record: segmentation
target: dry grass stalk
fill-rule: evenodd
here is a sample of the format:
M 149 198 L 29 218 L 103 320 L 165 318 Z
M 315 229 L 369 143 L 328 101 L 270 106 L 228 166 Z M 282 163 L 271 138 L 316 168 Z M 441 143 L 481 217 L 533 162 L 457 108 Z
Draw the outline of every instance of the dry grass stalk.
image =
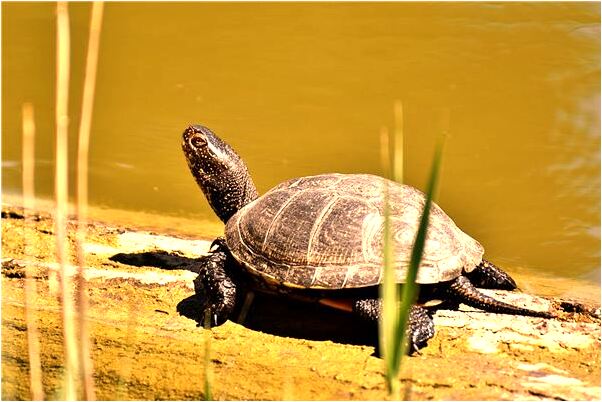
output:
M 31 399 L 36 400 L 44 400 L 40 355 L 39 334 L 36 319 L 35 308 L 37 297 L 36 283 L 32 265 L 28 264 L 25 271 L 24 302 L 27 330 L 28 350 L 30 373 L 30 381 Z M 22 129 L 23 133 L 22 156 L 23 207 L 27 227 L 30 222 L 30 212 L 34 210 L 35 206 L 34 172 L 35 150 L 35 129 L 33 105 L 29 102 L 22 105 Z M 26 236 L 24 236 L 24 247 L 26 256 L 34 255 L 33 248 Z
M 78 306 L 80 349 L 79 353 L 85 399 L 90 400 L 95 399 L 95 394 L 93 378 L 93 364 L 90 354 L 90 344 L 88 326 L 86 320 L 88 307 L 87 288 L 84 278 L 85 257 L 83 246 L 86 236 L 88 196 L 88 175 L 89 143 L 98 58 L 99 43 L 103 11 L 103 2 L 94 2 L 92 6 L 89 40 L 87 53 L 81 116 L 79 129 L 78 142 L 77 171 L 77 209 L 78 225 L 77 238 L 78 270 L 78 296 L 77 300 Z
M 204 371 L 203 375 L 204 385 L 204 400 L 213 400 L 212 383 L 213 385 L 213 372 L 211 364 L 211 341 L 212 337 L 211 328 L 211 320 L 210 313 L 206 311 L 204 319 L 205 344 L 204 365 Z
M 400 183 L 403 183 L 403 119 L 403 107 L 401 101 L 397 100 L 394 104 L 394 125 L 393 164 L 392 179 Z
M 383 304 L 382 316 L 379 322 L 379 340 L 380 348 L 385 366 L 386 381 L 390 394 L 398 395 L 397 386 L 397 382 L 392 379 L 396 372 L 392 364 L 394 360 L 395 346 L 395 329 L 397 325 L 397 288 L 394 275 L 392 237 L 390 227 L 390 218 L 389 197 L 387 181 L 383 179 L 384 217 L 383 244 L 383 281 L 380 286 L 379 291 Z M 380 132 L 381 152 L 381 163 L 385 178 L 393 178 L 392 168 L 395 160 L 391 156 L 392 140 L 389 131 L 386 127 L 382 127 Z
M 386 126 L 382 126 L 380 132 L 380 139 L 381 161 L 381 165 L 383 169 L 383 176 L 389 179 L 390 175 L 391 167 L 390 144 L 390 139 L 389 132 Z
M 70 38 L 68 6 L 66 2 L 57 2 L 57 29 L 56 44 L 57 48 L 56 85 L 56 154 L 55 187 L 56 207 L 55 226 L 57 253 L 57 260 L 61 267 L 61 294 L 65 363 L 65 375 L 64 398 L 70 400 L 76 400 L 76 381 L 78 371 L 78 353 L 73 305 L 73 289 L 71 279 L 67 272 L 68 258 L 67 222 L 68 206 L 68 100 L 70 65 Z

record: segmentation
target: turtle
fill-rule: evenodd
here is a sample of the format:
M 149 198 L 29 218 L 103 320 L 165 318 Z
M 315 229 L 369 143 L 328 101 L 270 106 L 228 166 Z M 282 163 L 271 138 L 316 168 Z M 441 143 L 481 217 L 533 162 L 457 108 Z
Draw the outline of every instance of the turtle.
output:
M 425 195 L 414 187 L 369 174 L 351 174 L 331 173 L 290 179 L 279 184 L 263 195 L 259 195 L 245 163 L 231 147 L 208 128 L 201 125 L 189 125 L 183 133 L 182 147 L 190 170 L 212 209 L 225 225 L 224 236 L 215 239 L 207 256 L 200 259 L 196 268 L 198 276 L 194 281 L 195 292 L 202 304 L 202 309 L 213 325 L 219 325 L 232 318 L 235 309 L 249 292 L 265 292 L 345 310 L 376 324 L 382 315 L 382 303 L 377 289 L 383 278 L 384 189 L 388 191 L 390 224 L 394 245 L 394 275 L 397 283 L 404 284 L 414 239 L 425 202 Z M 485 259 L 482 245 L 458 228 L 451 218 L 436 204 L 432 203 L 426 241 L 416 280 L 421 295 L 435 295 L 450 303 L 463 303 L 492 312 L 550 318 L 554 315 L 546 311 L 536 311 L 499 301 L 482 293 L 476 287 L 514 290 L 517 283 L 503 270 Z M 425 306 L 417 303 L 411 306 L 408 330 L 410 351 L 420 350 L 435 333 L 431 315 Z

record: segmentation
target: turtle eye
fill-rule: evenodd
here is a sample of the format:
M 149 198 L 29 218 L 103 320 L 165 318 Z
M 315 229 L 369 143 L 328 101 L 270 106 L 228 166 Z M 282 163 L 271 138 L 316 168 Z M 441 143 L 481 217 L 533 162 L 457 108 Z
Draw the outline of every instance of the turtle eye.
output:
M 207 144 L 206 140 L 202 137 L 197 135 L 190 138 L 190 144 L 193 148 L 198 149 L 205 147 Z

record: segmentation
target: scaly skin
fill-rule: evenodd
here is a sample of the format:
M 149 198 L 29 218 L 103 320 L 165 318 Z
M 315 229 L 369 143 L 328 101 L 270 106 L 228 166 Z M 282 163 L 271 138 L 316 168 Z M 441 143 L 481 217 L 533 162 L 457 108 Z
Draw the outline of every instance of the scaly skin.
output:
M 245 164 L 230 146 L 217 137 L 211 130 L 200 125 L 190 125 L 183 134 L 182 148 L 190 170 L 213 210 L 224 223 L 241 208 L 258 197 L 257 191 Z
M 513 290 L 517 288 L 515 281 L 504 271 L 487 260 L 483 259 L 479 265 L 472 271 L 466 275 L 475 286 L 482 288 L 492 289 Z
M 494 299 L 478 291 L 467 277 L 461 276 L 452 281 L 448 289 L 448 293 L 462 302 L 468 305 L 488 311 L 498 313 L 521 315 L 548 318 L 554 318 L 554 315 L 548 312 L 531 310 L 524 308 L 511 305 Z
M 198 277 L 194 280 L 195 294 L 202 304 L 202 308 L 204 316 L 209 315 L 211 326 L 220 325 L 226 321 L 236 306 L 237 300 L 237 286 L 233 277 L 228 271 L 228 259 L 232 259 L 227 251 L 220 247 L 212 251 L 210 255 L 203 258 L 198 264 Z

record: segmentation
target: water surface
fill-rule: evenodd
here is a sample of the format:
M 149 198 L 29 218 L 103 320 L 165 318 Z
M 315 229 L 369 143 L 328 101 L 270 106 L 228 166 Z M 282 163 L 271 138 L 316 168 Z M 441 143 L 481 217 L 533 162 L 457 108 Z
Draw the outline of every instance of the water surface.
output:
M 107 3 L 102 35 L 90 161 L 90 201 L 93 207 L 102 207 L 108 220 L 121 216 L 110 210 L 128 210 L 145 224 L 212 237 L 222 228 L 189 174 L 180 147 L 180 134 L 189 123 L 206 124 L 231 144 L 247 162 L 260 193 L 291 177 L 331 172 L 382 174 L 379 157 L 379 130 L 382 125 L 392 126 L 394 100 L 403 101 L 405 126 L 405 181 L 424 189 L 435 139 L 443 128 L 443 116 L 450 116 L 438 202 L 461 228 L 484 244 L 488 258 L 515 272 L 585 280 L 597 285 L 600 277 L 600 8 L 596 3 Z M 54 142 L 54 3 L 2 3 L 2 193 L 20 194 L 20 110 L 22 102 L 34 102 L 38 132 L 36 147 L 36 190 L 41 198 L 53 195 Z M 71 144 L 76 142 L 90 5 L 70 2 L 72 39 Z M 151 214 L 161 214 L 169 219 L 153 220 Z

